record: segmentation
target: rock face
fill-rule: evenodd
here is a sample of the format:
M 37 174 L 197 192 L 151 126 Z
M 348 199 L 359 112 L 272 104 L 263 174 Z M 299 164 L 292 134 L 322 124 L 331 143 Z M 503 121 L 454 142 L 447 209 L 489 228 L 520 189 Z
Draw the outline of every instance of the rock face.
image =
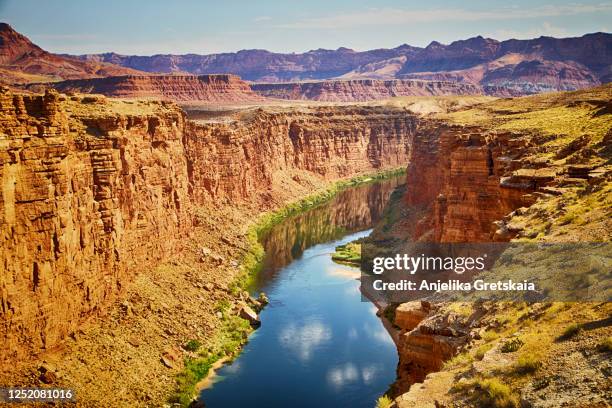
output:
M 261 202 L 270 205 L 271 187 L 286 188 L 288 181 L 297 185 L 296 175 L 306 179 L 331 179 L 403 165 L 408 159 L 415 118 L 404 111 L 385 111 L 379 108 L 315 108 L 296 112 L 251 110 L 232 123 L 197 124 L 186 121 L 183 113 L 175 104 L 163 102 L 124 102 L 89 96 L 68 98 L 50 90 L 43 96 L 22 96 L 2 90 L 0 94 L 0 244 L 0 335 L 4 349 L 0 365 L 9 364 L 55 346 L 90 317 L 104 314 L 106 307 L 134 277 L 180 249 L 180 243 L 192 228 L 194 207 L 229 200 L 235 204 Z
M 376 100 L 399 96 L 426 96 L 449 95 L 473 95 L 482 94 L 482 90 L 478 86 L 453 82 L 441 82 L 410 80 L 388 80 L 356 79 L 354 80 L 284 83 L 253 84 L 252 89 L 257 93 L 263 96 L 272 98 L 298 100 L 310 100 L 336 102 L 348 102 Z
M 268 191 L 277 181 L 276 175 L 284 173 L 296 177 L 312 174 L 328 179 L 340 178 L 377 169 L 402 167 L 408 159 L 410 150 L 410 140 L 415 128 L 416 118 L 400 110 L 388 110 L 378 107 L 348 107 L 327 107 L 270 111 L 258 109 L 242 115 L 240 120 L 230 123 L 197 124 L 190 121 L 184 140 L 187 158 L 189 163 L 194 197 L 199 201 L 212 197 L 235 201 L 248 197 L 269 200 Z
M 29 39 L 13 30 L 11 26 L 5 23 L 0 23 L 0 83 L 24 83 L 36 81 L 46 78 L 51 80 L 61 78 L 65 79 L 95 77 L 114 75 L 134 74 L 140 72 L 136 70 L 102 62 L 86 61 L 50 53 L 33 44 Z
M 262 101 L 264 98 L 255 94 L 247 84 L 235 75 L 217 74 L 219 75 L 154 75 L 148 76 L 142 75 L 117 76 L 113 77 L 63 81 L 50 85 L 61 92 L 88 93 L 102 94 L 110 97 L 131 98 L 147 98 L 168 99 L 181 102 L 190 101 L 211 102 L 215 103 L 250 102 Z
M 519 159 L 529 151 L 529 141 L 519 135 L 508 133 L 492 133 L 479 129 L 432 122 L 420 127 L 413 143 L 413 153 L 408 166 L 407 187 L 405 199 L 409 206 L 426 210 L 417 213 L 414 223 L 417 227 L 412 236 L 413 240 L 436 242 L 488 242 L 492 240 L 494 222 L 501 219 L 516 208 L 532 204 L 536 200 L 532 194 L 537 184 L 534 177 L 529 176 L 525 183 L 507 184 L 502 177 L 511 174 L 522 165 Z

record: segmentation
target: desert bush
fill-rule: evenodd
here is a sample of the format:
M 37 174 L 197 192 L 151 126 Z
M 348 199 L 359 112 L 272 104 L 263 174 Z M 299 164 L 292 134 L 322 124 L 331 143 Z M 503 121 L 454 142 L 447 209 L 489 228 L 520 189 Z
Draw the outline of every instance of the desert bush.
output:
M 376 408 L 387 408 L 391 407 L 392 403 L 392 400 L 386 395 L 382 395 L 384 396 L 379 397 L 376 404 Z
M 501 348 L 501 352 L 506 353 L 514 352 L 521 348 L 524 344 L 522 340 L 518 338 L 514 338 L 514 339 L 508 341 L 503 344 Z
M 193 339 L 191 339 L 184 345 L 184 349 L 188 351 L 195 352 L 201 347 L 201 343 L 197 340 Z
M 531 374 L 537 371 L 541 364 L 540 359 L 536 356 L 529 354 L 524 355 L 520 356 L 517 362 L 515 367 L 515 371 L 519 374 Z
M 597 349 L 602 352 L 608 352 L 612 351 L 612 337 L 607 337 L 598 344 Z
M 491 344 L 483 344 L 477 348 L 474 356 L 476 360 L 481 360 L 485 357 L 483 356 L 494 346 Z
M 567 340 L 572 338 L 579 334 L 582 330 L 582 328 L 579 324 L 575 323 L 574 323 L 566 327 L 559 339 L 560 340 Z
M 495 408 L 515 408 L 519 406 L 517 398 L 513 393 L 510 387 L 499 379 L 495 378 L 479 380 L 475 385 L 483 391 L 478 398 L 479 406 Z

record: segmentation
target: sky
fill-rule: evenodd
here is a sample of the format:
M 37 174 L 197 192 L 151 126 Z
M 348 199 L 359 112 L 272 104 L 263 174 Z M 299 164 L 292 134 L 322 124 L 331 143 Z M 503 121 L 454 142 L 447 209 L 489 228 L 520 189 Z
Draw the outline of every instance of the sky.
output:
M 516 0 L 497 1 L 475 0 L 444 0 L 412 1 L 386 0 L 371 1 L 361 0 L 172 0 L 0 0 L 0 21 L 8 23 L 41 47 L 51 52 L 76 54 L 108 52 L 136 55 L 233 52 L 243 49 L 265 49 L 277 52 L 302 52 L 319 48 L 333 49 L 344 47 L 360 50 L 395 47 L 405 43 L 416 46 L 425 46 L 434 40 L 445 43 L 480 35 L 500 40 L 533 38 L 541 36 L 568 37 L 599 31 L 608 32 L 612 31 L 612 1 Z

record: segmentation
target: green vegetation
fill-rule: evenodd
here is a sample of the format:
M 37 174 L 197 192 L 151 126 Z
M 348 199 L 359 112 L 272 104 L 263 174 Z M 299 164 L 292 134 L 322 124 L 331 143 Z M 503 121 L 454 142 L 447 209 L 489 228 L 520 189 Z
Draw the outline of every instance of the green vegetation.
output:
M 197 340 L 193 339 L 191 340 L 190 340 L 184 345 L 184 349 L 188 351 L 195 352 L 201 347 L 201 343 Z
M 183 406 L 188 406 L 191 402 L 196 391 L 196 384 L 201 380 L 207 376 L 213 364 L 222 358 L 234 358 L 241 347 L 247 341 L 249 333 L 253 330 L 247 321 L 233 314 L 227 309 L 223 311 L 222 326 L 212 341 L 212 345 L 205 350 L 200 350 L 198 357 L 185 359 L 183 370 L 176 376 L 176 389 L 169 399 L 170 403 L 177 403 Z M 186 348 L 192 346 L 199 345 L 198 340 L 191 340 L 187 343 Z
M 240 272 L 229 287 L 232 294 L 236 296 L 251 285 L 254 278 L 261 269 L 264 255 L 264 249 L 259 239 L 274 226 L 289 216 L 293 216 L 322 204 L 331 199 L 337 194 L 345 189 L 394 177 L 405 173 L 405 167 L 352 178 L 335 183 L 326 190 L 307 197 L 273 212 L 264 213 L 247 231 L 248 249 L 242 259 Z M 177 376 L 177 387 L 169 399 L 170 403 L 177 403 L 183 406 L 188 406 L 194 397 L 196 384 L 207 376 L 213 364 L 222 358 L 234 358 L 242 347 L 247 342 L 249 333 L 253 330 L 247 321 L 231 313 L 231 304 L 226 300 L 221 300 L 215 307 L 215 312 L 222 312 L 222 327 L 218 330 L 209 347 L 205 350 L 199 350 L 199 357 L 186 359 L 184 368 Z
M 501 352 L 506 353 L 514 352 L 521 348 L 524 344 L 522 340 L 518 338 L 514 338 L 504 343 L 501 348 Z
M 361 261 L 361 244 L 355 242 L 351 242 L 344 245 L 337 246 L 333 255 L 332 253 L 332 260 L 338 263 L 353 265 L 359 266 Z
M 382 395 L 384 396 L 379 397 L 376 404 L 376 408 L 387 408 L 391 407 L 393 401 L 386 395 Z

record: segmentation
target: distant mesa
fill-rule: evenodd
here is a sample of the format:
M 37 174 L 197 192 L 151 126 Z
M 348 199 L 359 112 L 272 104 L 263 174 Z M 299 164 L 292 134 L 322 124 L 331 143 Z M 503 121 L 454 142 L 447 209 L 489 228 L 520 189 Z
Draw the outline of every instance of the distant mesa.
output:
M 235 75 L 223 74 L 207 75 L 134 75 L 62 81 L 48 85 L 64 93 L 92 93 L 121 98 L 147 98 L 168 99 L 179 102 L 187 102 L 192 101 L 225 103 L 242 102 L 257 102 L 265 99 L 253 92 L 248 84 Z
M 287 83 L 256 83 L 251 85 L 252 89 L 260 95 L 270 98 L 296 100 L 310 100 L 332 102 L 354 102 L 376 100 L 400 96 L 429 96 L 452 95 L 479 95 L 484 92 L 478 85 L 453 82 L 394 79 L 390 80 L 360 79 L 353 80 L 335 80 Z

